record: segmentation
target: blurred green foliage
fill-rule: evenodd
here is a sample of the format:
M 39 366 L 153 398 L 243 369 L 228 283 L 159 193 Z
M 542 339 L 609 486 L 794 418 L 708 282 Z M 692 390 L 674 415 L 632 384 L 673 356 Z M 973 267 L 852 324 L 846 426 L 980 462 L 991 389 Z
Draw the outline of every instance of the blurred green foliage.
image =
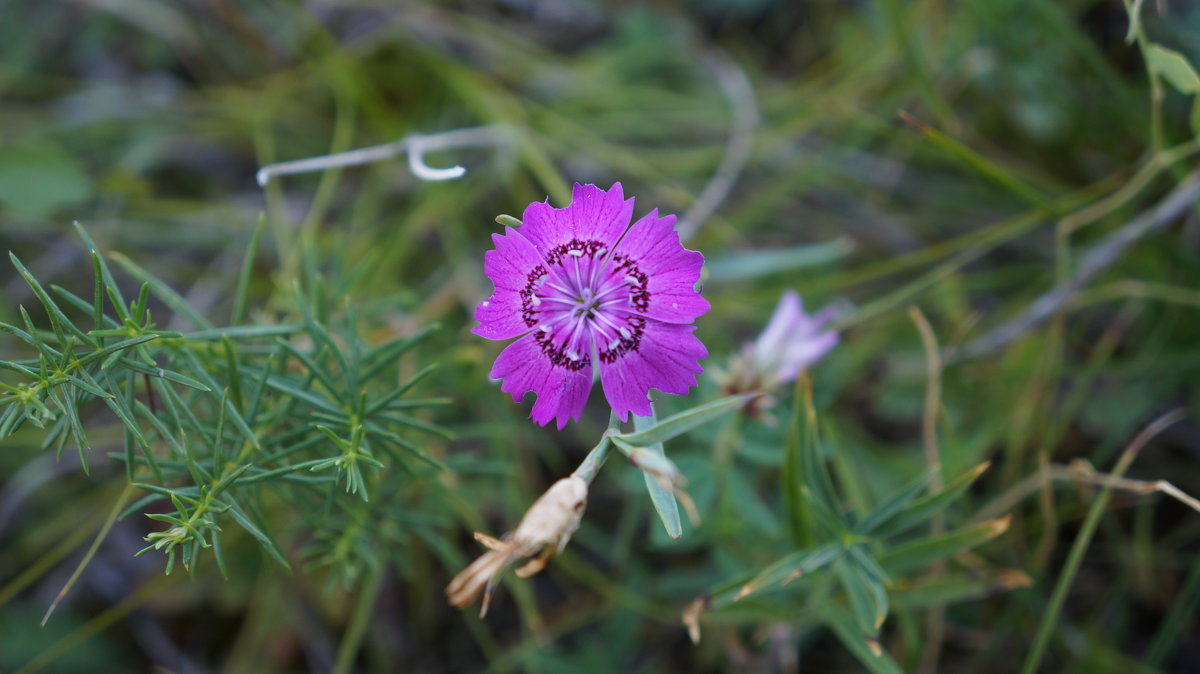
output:
M 1161 479 L 1200 494 L 1196 374 L 1200 369 L 1200 212 L 1186 204 L 1081 283 L 1041 322 L 1026 312 L 1136 217 L 1196 182 L 1200 8 L 1186 2 L 989 0 L 730 2 L 636 5 L 568 1 L 283 3 L 7 2 L 0 23 L 0 238 L 28 274 L 3 274 L 3 426 L 0 499 L 0 671 L 126 671 L 157 665 L 173 671 L 886 671 L 1009 672 L 1025 667 L 1057 672 L 1189 672 L 1200 668 L 1200 515 L 1180 502 L 1103 479 L 1114 469 L 1143 486 Z M 490 288 L 481 268 L 496 216 L 545 198 L 564 205 L 571 182 L 623 183 L 638 207 L 687 214 L 742 140 L 749 157 L 690 243 L 711 261 L 703 292 L 714 307 L 698 324 L 715 371 L 761 328 L 781 291 L 796 287 L 812 307 L 843 302 L 842 341 L 811 373 L 811 397 L 786 391 L 765 414 L 715 418 L 664 443 L 702 518 L 672 541 L 658 521 L 639 470 L 614 458 L 595 480 L 581 530 L 541 576 L 506 580 L 486 622 L 446 607 L 441 588 L 479 550 L 468 533 L 509 531 L 538 494 L 581 461 L 609 425 L 601 400 L 564 432 L 536 428 L 486 377 L 499 346 L 469 335 L 471 310 Z M 254 183 L 261 165 L 487 123 L 510 131 L 500 145 L 428 154 L 430 165 L 468 167 L 459 181 L 421 183 L 400 161 Z M 1166 428 L 1127 463 L 1120 457 L 1140 430 L 1178 407 L 1194 415 Z M 659 401 L 661 419 L 723 395 L 710 376 L 689 397 Z M 165 555 L 139 549 L 173 535 L 191 573 L 164 574 Z M 755 101 L 729 97 L 731 71 L 748 79 Z M 941 355 L 940 395 L 929 396 L 931 353 Z M 696 606 L 702 641 L 690 643 L 683 613 Z M 936 350 L 914 325 L 911 305 L 928 318 Z M 71 586 L 44 629 L 36 621 Z

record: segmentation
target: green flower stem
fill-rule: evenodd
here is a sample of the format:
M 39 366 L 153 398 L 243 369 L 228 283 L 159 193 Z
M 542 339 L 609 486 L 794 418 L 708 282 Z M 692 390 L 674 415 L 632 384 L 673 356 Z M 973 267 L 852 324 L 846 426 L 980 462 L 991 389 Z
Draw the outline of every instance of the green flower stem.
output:
M 601 468 L 604 464 L 611 450 L 612 446 L 607 432 L 601 439 L 599 443 L 591 450 L 580 464 L 571 475 L 584 479 L 590 485 Z

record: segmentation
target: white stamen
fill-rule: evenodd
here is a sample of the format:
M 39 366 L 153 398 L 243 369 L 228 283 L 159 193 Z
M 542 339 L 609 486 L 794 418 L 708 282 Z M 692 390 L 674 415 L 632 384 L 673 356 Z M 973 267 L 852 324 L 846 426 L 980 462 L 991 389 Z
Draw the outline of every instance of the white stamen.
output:
M 626 339 L 631 339 L 632 335 L 631 331 L 623 326 L 619 328 L 620 335 Z
M 540 276 L 535 280 L 535 285 L 538 286 L 542 285 L 548 278 L 548 274 L 544 274 Z
M 566 251 L 569 255 L 577 257 L 581 257 L 585 252 L 581 250 L 574 249 Z
M 620 339 L 613 339 L 607 346 L 607 351 L 611 351 L 615 350 L 620 343 Z
M 530 297 L 531 303 L 535 306 L 540 306 L 541 302 L 541 299 L 536 295 L 531 295 Z
M 580 358 L 579 354 L 573 350 L 567 352 L 568 358 L 572 361 L 578 361 Z
M 638 279 L 631 275 L 627 275 L 624 279 L 625 282 L 631 285 L 638 285 L 639 283 Z
M 605 247 L 601 247 L 596 251 L 596 255 L 602 255 L 606 254 L 607 250 L 607 248 Z
M 547 333 L 551 332 L 551 329 L 549 325 L 544 324 L 540 326 L 539 330 L 543 332 L 543 333 Z
M 481 305 L 484 307 L 488 307 L 490 303 L 488 302 L 490 301 L 483 301 Z

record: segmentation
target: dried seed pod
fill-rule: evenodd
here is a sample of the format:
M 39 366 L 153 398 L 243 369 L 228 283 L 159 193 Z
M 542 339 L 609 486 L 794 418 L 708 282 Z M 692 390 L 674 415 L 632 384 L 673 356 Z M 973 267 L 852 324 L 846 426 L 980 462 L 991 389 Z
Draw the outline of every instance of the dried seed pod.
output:
M 481 609 L 481 617 L 486 614 L 495 580 L 517 559 L 532 558 L 515 572 L 519 577 L 526 578 L 542 570 L 551 556 L 562 550 L 578 528 L 586 505 L 589 484 L 580 477 L 572 476 L 559 480 L 537 499 L 527 511 L 514 531 L 498 539 L 477 532 L 474 537 L 489 550 L 454 577 L 445 590 L 449 604 L 461 608 L 469 604 L 486 588 L 484 599 Z

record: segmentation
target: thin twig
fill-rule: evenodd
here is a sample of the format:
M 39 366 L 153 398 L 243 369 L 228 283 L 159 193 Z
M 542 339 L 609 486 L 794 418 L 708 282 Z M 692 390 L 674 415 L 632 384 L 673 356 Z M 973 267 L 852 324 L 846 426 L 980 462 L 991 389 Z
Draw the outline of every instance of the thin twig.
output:
M 705 188 L 678 222 L 677 227 L 681 241 L 689 239 L 725 199 L 748 161 L 753 145 L 753 140 L 759 119 L 759 112 L 753 87 L 743 70 L 721 52 L 711 52 L 703 61 L 714 75 L 718 86 L 729 102 L 732 114 L 731 129 L 721 162 Z
M 1016 505 L 1041 488 L 1046 482 L 1065 482 L 1075 484 L 1087 484 L 1119 490 L 1145 496 L 1157 493 L 1163 494 L 1200 513 L 1200 500 L 1186 493 L 1167 480 L 1141 480 L 1126 478 L 1098 472 L 1085 460 L 1076 460 L 1069 464 L 1052 464 L 1044 466 L 1015 485 L 1004 494 L 981 510 L 972 518 L 972 522 L 980 522 L 1000 516 L 1012 510 Z
M 1144 212 L 1094 246 L 1081 258 L 1079 266 L 1071 276 L 1034 301 L 1021 315 L 964 346 L 958 358 L 973 358 L 987 354 L 1015 340 L 1057 312 L 1090 280 L 1117 261 L 1127 248 L 1138 240 L 1164 227 L 1193 205 L 1200 196 L 1200 171 L 1194 171 L 1154 208 Z
M 429 181 L 438 181 L 458 178 L 465 174 L 466 169 L 461 166 L 446 168 L 429 167 L 424 160 L 424 153 L 433 151 L 498 145 L 508 141 L 509 135 L 502 124 L 457 129 L 431 135 L 413 134 L 394 142 L 332 154 L 273 164 L 261 168 L 255 176 L 260 187 L 264 187 L 276 176 L 318 171 L 388 160 L 407 153 L 409 168 L 416 177 Z

